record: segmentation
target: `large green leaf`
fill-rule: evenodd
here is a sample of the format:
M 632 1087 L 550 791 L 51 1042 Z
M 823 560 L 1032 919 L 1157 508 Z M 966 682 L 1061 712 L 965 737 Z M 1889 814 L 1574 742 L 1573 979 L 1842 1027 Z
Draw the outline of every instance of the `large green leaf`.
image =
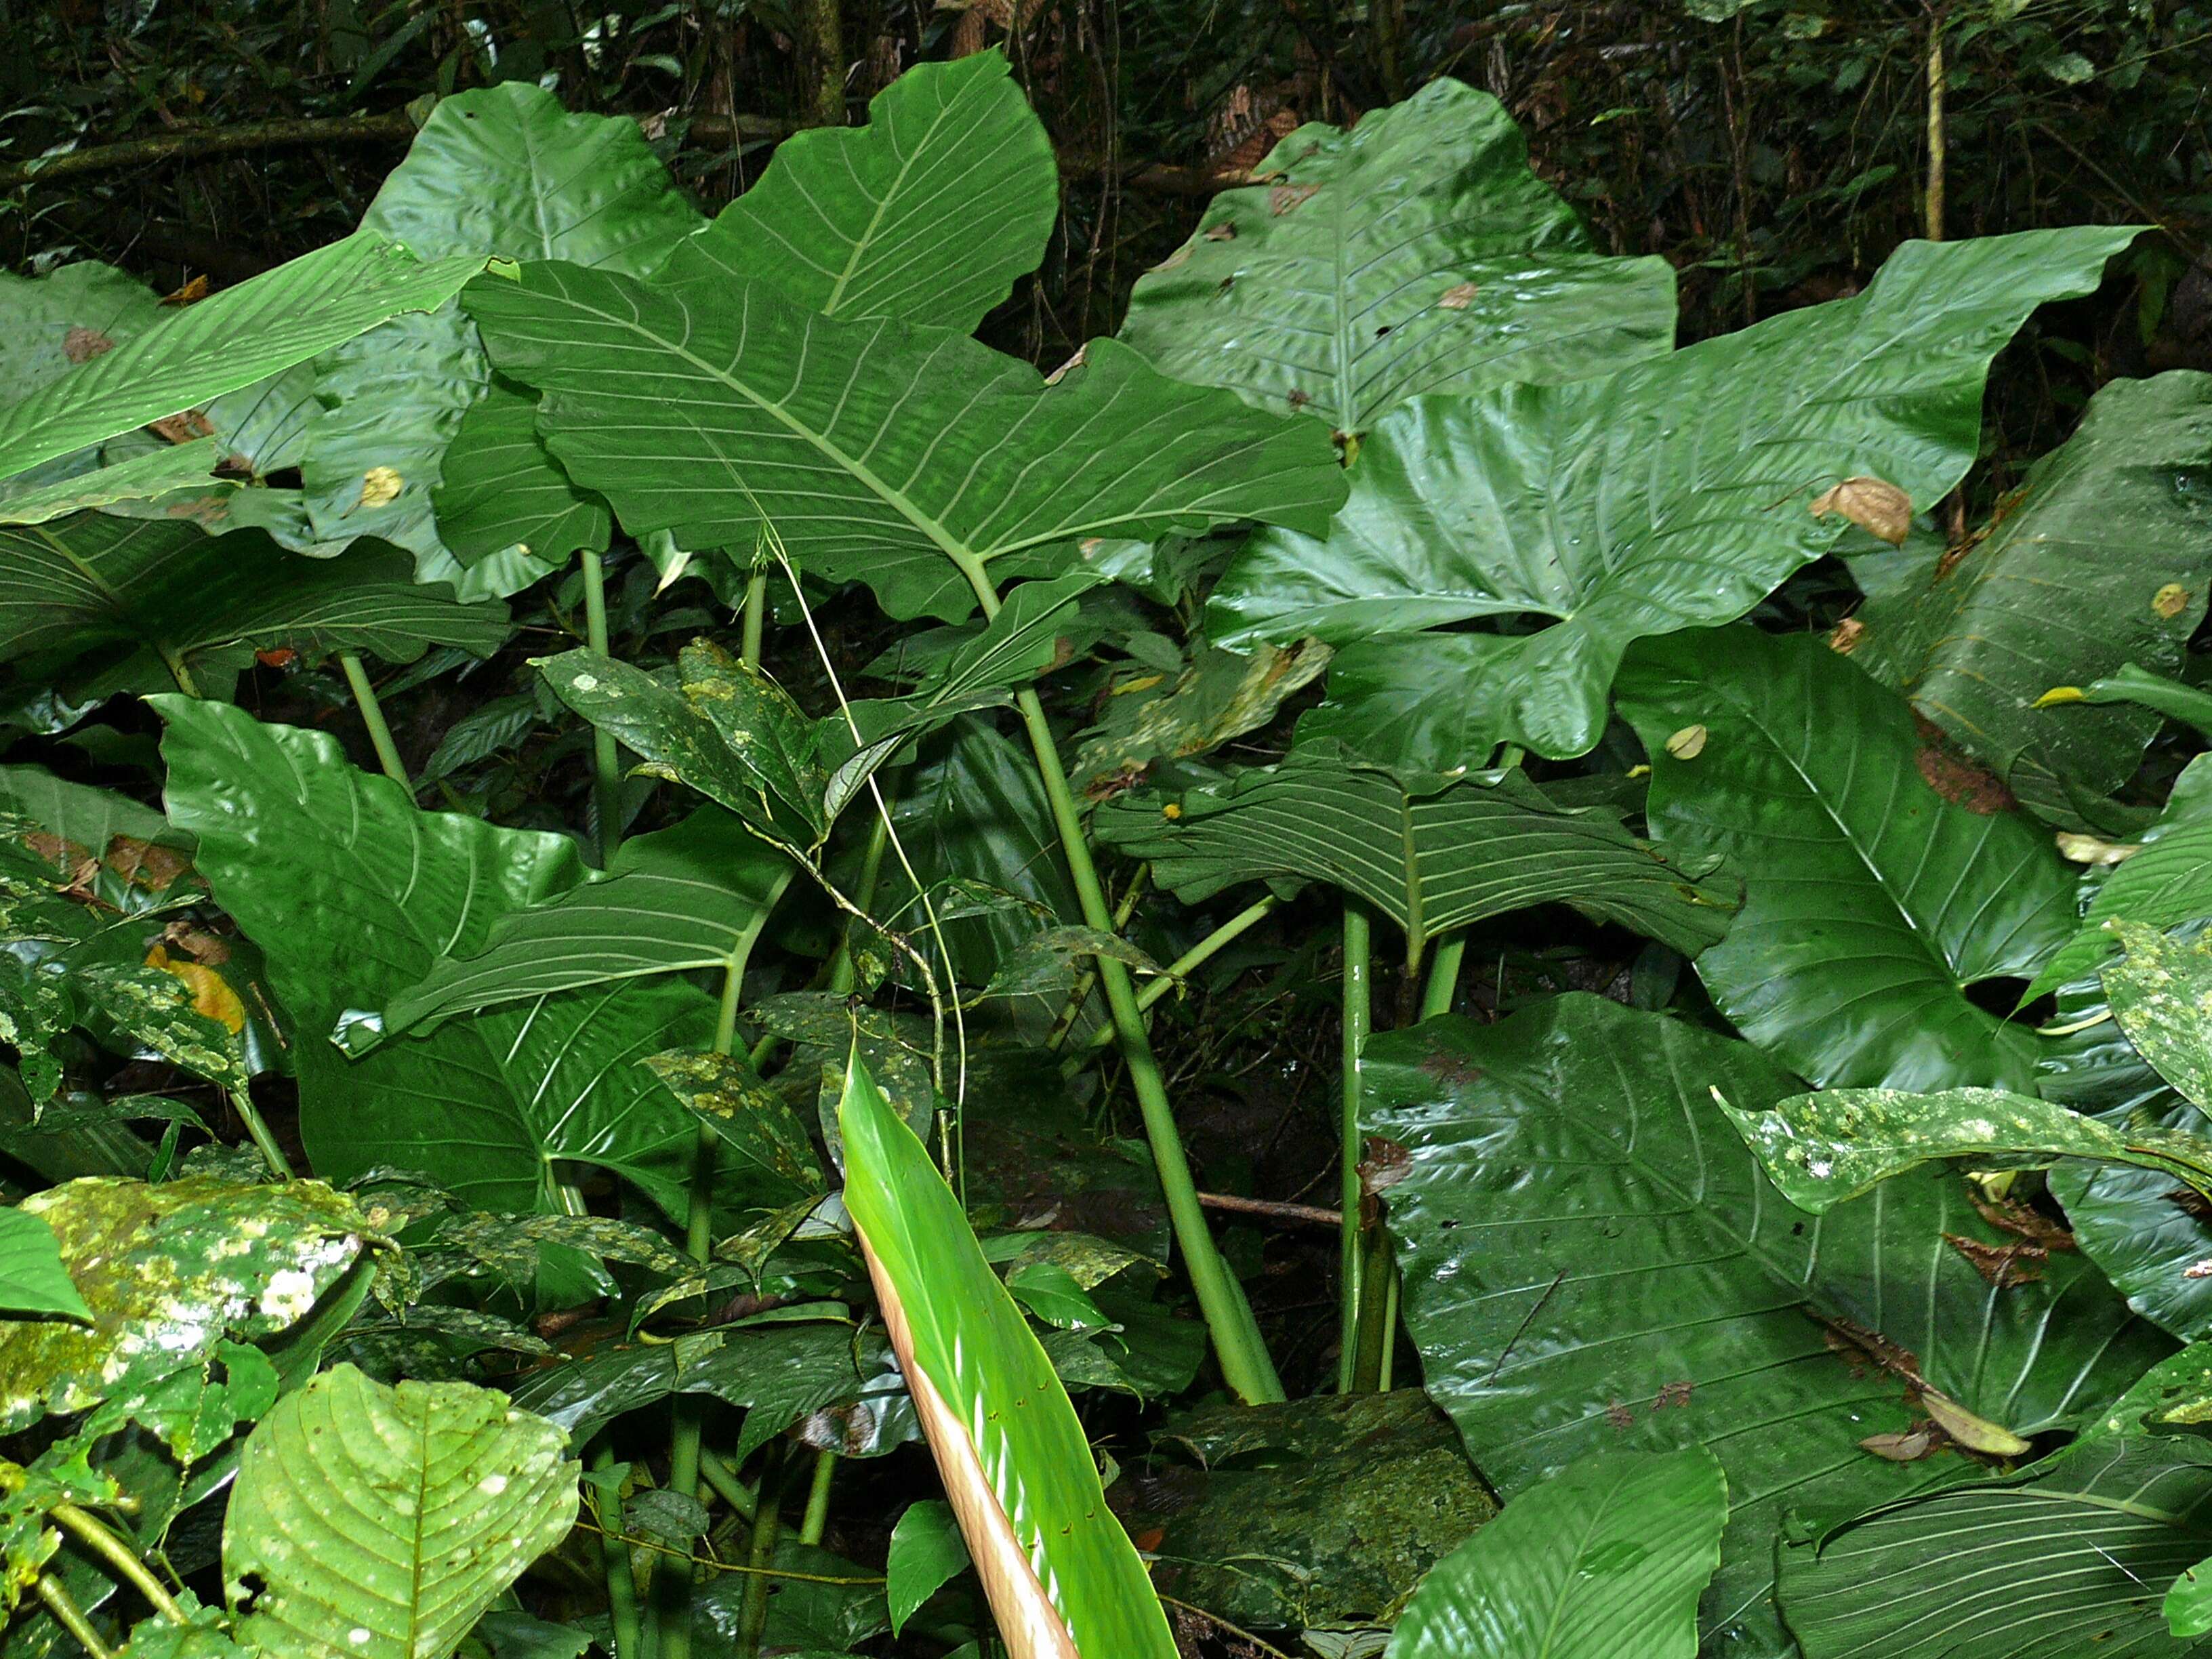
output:
M 1314 635 L 1341 647 L 1319 727 L 1378 757 L 1436 770 L 1475 763 L 1499 740 L 1558 757 L 1585 752 L 1603 732 L 1606 690 L 1632 641 L 1741 617 L 1790 574 L 1835 545 L 1847 523 L 1808 510 L 1821 491 L 1847 476 L 1874 475 L 1929 507 L 1960 479 L 1978 452 L 1987 363 L 2038 303 L 2094 288 L 2106 258 L 2135 233 L 2098 228 L 2037 232 L 1961 243 L 1905 243 L 1862 295 L 1785 313 L 1596 380 L 1415 400 L 1378 422 L 1349 471 L 1352 496 L 1323 539 L 1268 531 L 1252 538 L 1210 600 L 1209 633 L 1222 645 Z M 1528 619 L 1531 631 L 1391 638 L 1492 616 Z
M 1386 1659 L 1692 1659 L 1698 1650 L 1697 1606 L 1717 1566 L 1728 1509 L 1727 1482 L 1713 1455 L 1698 1447 L 1665 1454 L 1618 1453 L 1586 1458 L 1522 1493 L 1493 1522 L 1431 1572 L 1393 1632 Z
M 1092 342 L 1085 364 L 1048 386 L 1034 369 L 961 336 L 886 321 L 843 322 L 797 307 L 763 283 L 734 283 L 706 306 L 669 287 L 562 264 L 530 264 L 515 282 L 495 277 L 472 287 L 465 299 L 501 372 L 544 391 L 538 424 L 570 477 L 607 496 L 632 534 L 671 529 L 682 547 L 750 546 L 768 524 L 805 568 L 831 579 L 866 579 L 893 616 L 963 617 L 976 604 L 976 585 L 1064 568 L 1084 537 L 1142 537 L 1246 518 L 1319 531 L 1343 494 L 1325 431 L 1249 410 L 1226 393 L 1172 382 L 1115 342 Z
M 425 978 L 441 956 L 482 950 L 499 921 L 568 893 L 586 878 L 582 860 L 565 836 L 501 830 L 470 817 L 419 811 L 391 780 L 355 770 L 327 736 L 259 722 L 237 709 L 168 696 L 153 700 L 166 720 L 171 818 L 199 836 L 201 868 L 240 928 L 266 951 L 273 986 L 296 1022 L 301 1133 L 316 1169 L 336 1179 L 380 1164 L 435 1170 L 451 1188 L 483 1208 L 527 1212 L 548 1200 L 563 1160 L 605 1166 L 635 1181 L 657 1201 L 678 1212 L 697 1133 L 690 1116 L 636 1061 L 672 1048 L 704 1046 L 714 1025 L 714 1000 L 680 979 L 617 982 L 492 1008 L 349 1061 L 325 1036 L 349 1011 L 380 1009 Z
M 979 1249 L 960 1204 L 916 1138 L 855 1060 L 839 1109 L 848 1177 L 844 1199 L 866 1249 L 884 1316 L 969 1547 L 1004 1631 L 1060 1629 L 1076 1653 L 1114 1659 L 1170 1659 L 1177 1650 L 1142 1564 L 1105 1499 L 1085 1431 L 1036 1338 Z
M 14 1316 L 60 1316 L 90 1322 L 93 1316 L 76 1287 L 61 1257 L 59 1244 L 52 1224 L 36 1213 L 17 1208 L 0 1209 L 0 1313 Z
M 2130 1315 L 2087 1262 L 2053 1253 L 2039 1277 L 1985 1273 L 1982 1264 L 2011 1240 L 1977 1214 L 1964 1182 L 1937 1170 L 1904 1177 L 1816 1218 L 1793 1209 L 1775 1192 L 1710 1093 L 1756 1110 L 1799 1090 L 1796 1082 L 1750 1046 L 1588 995 L 1545 1001 L 1491 1027 L 1454 1018 L 1370 1039 L 1362 1126 L 1403 1151 L 1384 1150 L 1389 1219 L 1403 1276 L 1405 1316 L 1431 1395 L 1452 1415 L 1486 1474 L 1509 1500 L 1534 1481 L 1594 1451 L 1709 1445 L 1726 1468 L 1734 1502 L 1725 1562 L 1705 1606 L 1705 1632 L 1719 1651 L 1776 1651 L 1769 1594 L 1776 1525 L 1791 1511 L 1834 1520 L 1972 1470 L 1951 1452 L 1894 1463 L 1860 1448 L 1863 1438 L 1908 1431 L 1911 1393 L 1938 1392 L 1959 1408 L 2023 1436 L 2077 1423 L 2168 1350 L 2166 1339 Z
M 701 222 L 632 119 L 566 112 L 554 95 L 529 82 L 511 81 L 441 100 L 362 218 L 362 230 L 399 242 L 422 256 L 471 254 L 520 259 L 558 259 L 635 274 L 651 268 Z M 316 393 L 327 407 L 311 423 L 302 470 L 313 525 L 325 538 L 371 533 L 411 550 L 424 576 L 450 579 L 457 573 L 433 509 L 447 452 L 471 406 L 485 395 L 490 375 L 472 324 L 454 307 L 364 336 L 319 363 Z M 505 501 L 489 521 L 515 530 L 511 542 L 493 546 L 482 512 L 470 524 L 471 579 L 484 591 L 506 591 L 578 545 L 605 546 L 604 514 L 556 513 L 547 526 L 542 505 L 526 523 L 523 507 Z M 561 482 L 539 449 L 520 453 L 525 433 L 512 423 L 469 434 L 477 442 L 493 434 L 535 497 Z M 479 561 L 515 543 L 529 543 L 531 562 L 485 568 Z M 458 483 L 480 482 L 493 457 L 477 456 Z
M 2212 374 L 2176 372 L 2143 381 L 2115 381 L 2096 394 L 2070 441 L 2037 464 L 1982 537 L 1954 556 L 1935 544 L 1868 560 L 1915 562 L 1911 580 L 1888 582 L 1856 612 L 1850 632 L 1852 660 L 1910 696 L 1916 708 L 2003 777 L 2017 795 L 2062 822 L 2079 817 L 2074 804 L 2106 795 L 2131 776 L 2160 721 L 2154 713 L 2122 704 L 2039 708 L 2038 699 L 2054 684 L 2089 683 L 2130 663 L 2171 672 L 2205 611 L 2207 581 L 2212 581 Z
M 489 657 L 509 634 L 506 609 L 496 602 L 461 605 L 443 586 L 417 586 L 404 557 L 389 547 L 363 546 L 336 559 L 312 559 L 288 552 L 258 531 L 210 538 L 188 520 L 118 519 L 91 513 L 46 525 L 0 527 L 0 661 L 28 656 L 57 666 L 101 645 L 136 647 L 147 660 L 129 672 L 148 686 L 167 682 L 174 666 L 186 671 L 210 653 L 273 646 L 366 651 L 394 661 L 412 661 L 434 643 Z
M 1651 834 L 1682 857 L 1724 855 L 1746 884 L 1745 903 L 1727 939 L 1698 959 L 1698 970 L 1718 1006 L 1746 1036 L 1817 1084 L 1924 1089 L 1975 1084 L 2030 1093 L 2045 1039 L 1975 1005 L 1967 988 L 1984 981 L 2028 977 L 2075 929 L 2072 882 L 2042 831 L 1984 799 L 1973 773 L 1921 738 L 1905 703 L 1811 637 L 1771 637 L 1746 627 L 1646 642 L 1623 671 L 1620 702 L 1652 756 Z
M 471 954 L 443 956 L 423 981 L 394 1000 L 385 1014 L 386 1030 L 397 1031 L 518 1000 L 620 981 L 705 969 L 742 974 L 751 949 L 792 872 L 792 864 L 719 811 L 707 807 L 673 828 L 623 842 L 611 867 L 538 907 L 511 913 L 493 926 L 482 949 Z
M 1783 1195 L 1808 1212 L 1822 1212 L 1894 1176 L 1930 1162 L 1972 1157 L 1982 1168 L 1990 1160 L 2041 1162 L 2075 1158 L 2155 1170 L 2212 1199 L 2212 1142 L 2193 1134 L 2136 1126 L 2121 1128 L 2039 1098 L 1996 1090 L 1967 1088 L 1923 1095 L 1880 1089 L 1840 1089 L 1791 1097 L 1766 1111 L 1745 1111 L 1725 1102 L 1729 1116 Z
M 1255 170 L 1268 184 L 1219 194 L 1187 245 L 1136 284 L 1121 337 L 1170 374 L 1231 389 L 1261 408 L 1305 410 L 1346 434 L 1363 432 L 1395 405 L 1426 392 L 1468 392 L 1514 382 L 1557 382 L 1611 371 L 1669 348 L 1674 327 L 1674 274 L 1662 259 L 1599 257 L 1572 210 L 1528 169 L 1526 139 L 1496 98 L 1442 78 L 1398 106 L 1370 113 L 1349 131 L 1310 123 L 1285 137 Z
M 1974 1486 L 1876 1511 L 1822 1542 L 1816 1559 L 1801 1565 L 1797 1551 L 1784 1554 L 1783 1606 L 1808 1659 L 2142 1659 L 2197 1650 L 2170 1636 L 2160 1607 L 2168 1583 L 2212 1551 L 2212 1448 L 2192 1435 L 2102 1441 L 2023 1480 Z
M 576 488 L 552 460 L 536 429 L 537 398 L 495 375 L 477 401 L 467 407 L 451 434 L 433 494 L 437 531 L 457 559 L 469 566 L 520 545 L 541 562 L 563 562 L 578 549 L 604 550 L 609 544 L 612 519 L 603 499 Z
M 1487 916 L 1547 902 L 1565 902 L 1593 916 L 1630 927 L 1694 955 L 1723 936 L 1735 896 L 1724 884 L 1704 884 L 1670 865 L 1660 851 L 1631 836 L 1607 810 L 1560 808 L 1516 771 L 1486 781 L 1434 779 L 1410 785 L 1389 771 L 1302 750 L 1278 766 L 1245 771 L 1218 788 L 1188 791 L 1171 801 L 1150 793 L 1125 794 L 1101 805 L 1094 819 L 1100 839 L 1152 866 L 1155 880 L 1189 901 L 1203 900 L 1238 882 L 1322 880 L 1365 899 L 1419 944 Z
M 568 1437 L 558 1427 L 510 1407 L 505 1395 L 464 1382 L 382 1384 L 341 1364 L 279 1401 L 246 1441 L 224 1525 L 222 1571 L 232 1599 L 247 1603 L 239 1632 L 248 1645 L 304 1659 L 447 1659 L 500 1593 L 567 1535 L 578 1513 L 577 1463 L 564 1457 Z
M 191 1176 L 158 1185 L 109 1178 L 79 1179 L 34 1195 L 10 1214 L 40 1219 L 50 1228 L 76 1291 L 90 1311 L 89 1323 L 0 1321 L 0 1433 L 14 1433 L 45 1416 L 101 1407 L 102 1433 L 132 1419 L 150 1428 L 187 1464 L 228 1438 L 234 1420 L 216 1366 L 238 1367 L 220 1352 L 228 1344 L 268 1338 L 296 1322 L 377 1237 L 352 1200 L 315 1181 L 264 1187 Z
M 95 260 L 67 264 L 39 278 L 0 274 L 0 396 L 11 402 L 23 398 L 94 358 L 125 343 L 162 319 L 164 314 L 155 295 L 137 277 Z
M 896 319 L 971 331 L 1040 260 L 1059 208 L 1059 172 L 1047 134 L 996 50 L 914 67 L 874 98 L 865 128 L 823 128 L 797 134 L 780 145 L 765 173 L 702 231 L 677 246 L 665 276 L 692 301 L 708 306 L 759 280 L 798 304 L 834 317 Z
M 210 477 L 219 459 L 215 439 L 208 436 L 173 446 L 164 445 L 131 458 L 55 482 L 11 488 L 0 485 L 0 525 L 40 525 L 76 512 L 151 500 L 173 491 L 202 485 L 213 492 L 222 488 Z
M 483 265 L 480 256 L 418 259 L 373 230 L 324 247 L 178 312 L 117 347 L 91 357 L 0 410 L 0 478 L 232 392 L 292 367 L 399 313 L 432 309 L 447 301 Z

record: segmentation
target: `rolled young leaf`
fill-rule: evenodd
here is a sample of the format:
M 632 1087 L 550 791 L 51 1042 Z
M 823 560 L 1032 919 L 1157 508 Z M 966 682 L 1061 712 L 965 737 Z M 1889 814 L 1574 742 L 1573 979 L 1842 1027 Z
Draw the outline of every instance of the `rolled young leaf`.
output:
M 984 1257 L 957 1198 L 933 1165 L 924 1146 L 878 1091 L 856 1054 L 839 1108 L 848 1176 L 845 1200 L 870 1267 L 889 1331 L 980 1577 L 1013 1659 L 1175 1659 L 1177 1650 L 1139 1557 L 1107 1504 L 1085 1432 L 1042 1346 Z

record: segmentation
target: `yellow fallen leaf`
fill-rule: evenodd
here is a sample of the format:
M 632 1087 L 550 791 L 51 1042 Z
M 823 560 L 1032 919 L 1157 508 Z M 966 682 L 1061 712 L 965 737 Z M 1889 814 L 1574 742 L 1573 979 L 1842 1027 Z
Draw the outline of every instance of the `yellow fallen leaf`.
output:
M 396 470 L 388 466 L 380 465 L 369 469 L 363 476 L 362 490 L 356 507 L 362 509 L 374 509 L 387 504 L 398 496 L 404 486 L 404 479 Z
M 191 991 L 193 1012 L 221 1024 L 234 1036 L 243 1032 L 246 1014 L 240 999 L 216 971 L 198 963 L 172 961 L 164 947 L 157 944 L 149 950 L 144 964 L 175 976 Z
M 1808 509 L 1818 518 L 1840 513 L 1853 523 L 1893 546 L 1900 545 L 1911 530 L 1912 514 L 1911 497 L 1902 489 L 1885 480 L 1869 476 L 1856 476 L 1844 479 L 1816 498 Z

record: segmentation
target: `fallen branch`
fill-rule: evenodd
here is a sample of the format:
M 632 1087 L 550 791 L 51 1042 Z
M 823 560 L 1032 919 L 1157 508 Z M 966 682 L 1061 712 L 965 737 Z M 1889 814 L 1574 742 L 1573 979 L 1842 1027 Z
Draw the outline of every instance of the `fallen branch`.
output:
M 303 146 L 404 143 L 412 139 L 418 125 L 408 108 L 374 115 L 287 119 L 221 127 L 184 128 L 154 137 L 93 146 L 0 167 L 0 191 L 137 167 L 194 162 L 215 157 Z M 1122 187 L 1148 193 L 1201 197 L 1254 182 L 1249 173 L 1161 164 L 1141 167 L 1121 179 Z M 793 122 L 742 113 L 734 117 L 701 115 L 690 118 L 685 137 L 710 144 L 781 140 L 796 130 Z M 1061 173 L 1073 179 L 1113 171 L 1100 157 L 1068 155 L 1060 156 Z M 665 118 L 646 118 L 649 132 Z
M 1200 1191 L 1197 1196 L 1201 1206 L 1209 1209 L 1267 1218 L 1293 1225 L 1310 1225 L 1336 1228 L 1342 1224 L 1339 1212 L 1320 1206 L 1291 1202 L 1273 1201 Z
M 12 189 L 145 165 L 196 161 L 220 155 L 305 145 L 400 143 L 411 139 L 417 125 L 404 108 L 374 116 L 288 119 L 225 127 L 181 129 L 155 137 L 96 146 L 43 157 L 0 169 L 0 189 Z

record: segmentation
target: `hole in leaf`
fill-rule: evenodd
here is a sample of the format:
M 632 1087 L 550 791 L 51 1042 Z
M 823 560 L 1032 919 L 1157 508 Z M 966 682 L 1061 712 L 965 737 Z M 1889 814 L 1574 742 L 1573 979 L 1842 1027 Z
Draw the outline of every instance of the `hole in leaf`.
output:
M 1972 1006 L 1999 1018 L 2033 1026 L 2047 1023 L 2056 1012 L 2056 994 L 2047 994 L 2014 1013 L 2021 997 L 2031 981 L 2022 977 L 1996 977 L 1978 981 L 1964 988 L 1964 994 Z

